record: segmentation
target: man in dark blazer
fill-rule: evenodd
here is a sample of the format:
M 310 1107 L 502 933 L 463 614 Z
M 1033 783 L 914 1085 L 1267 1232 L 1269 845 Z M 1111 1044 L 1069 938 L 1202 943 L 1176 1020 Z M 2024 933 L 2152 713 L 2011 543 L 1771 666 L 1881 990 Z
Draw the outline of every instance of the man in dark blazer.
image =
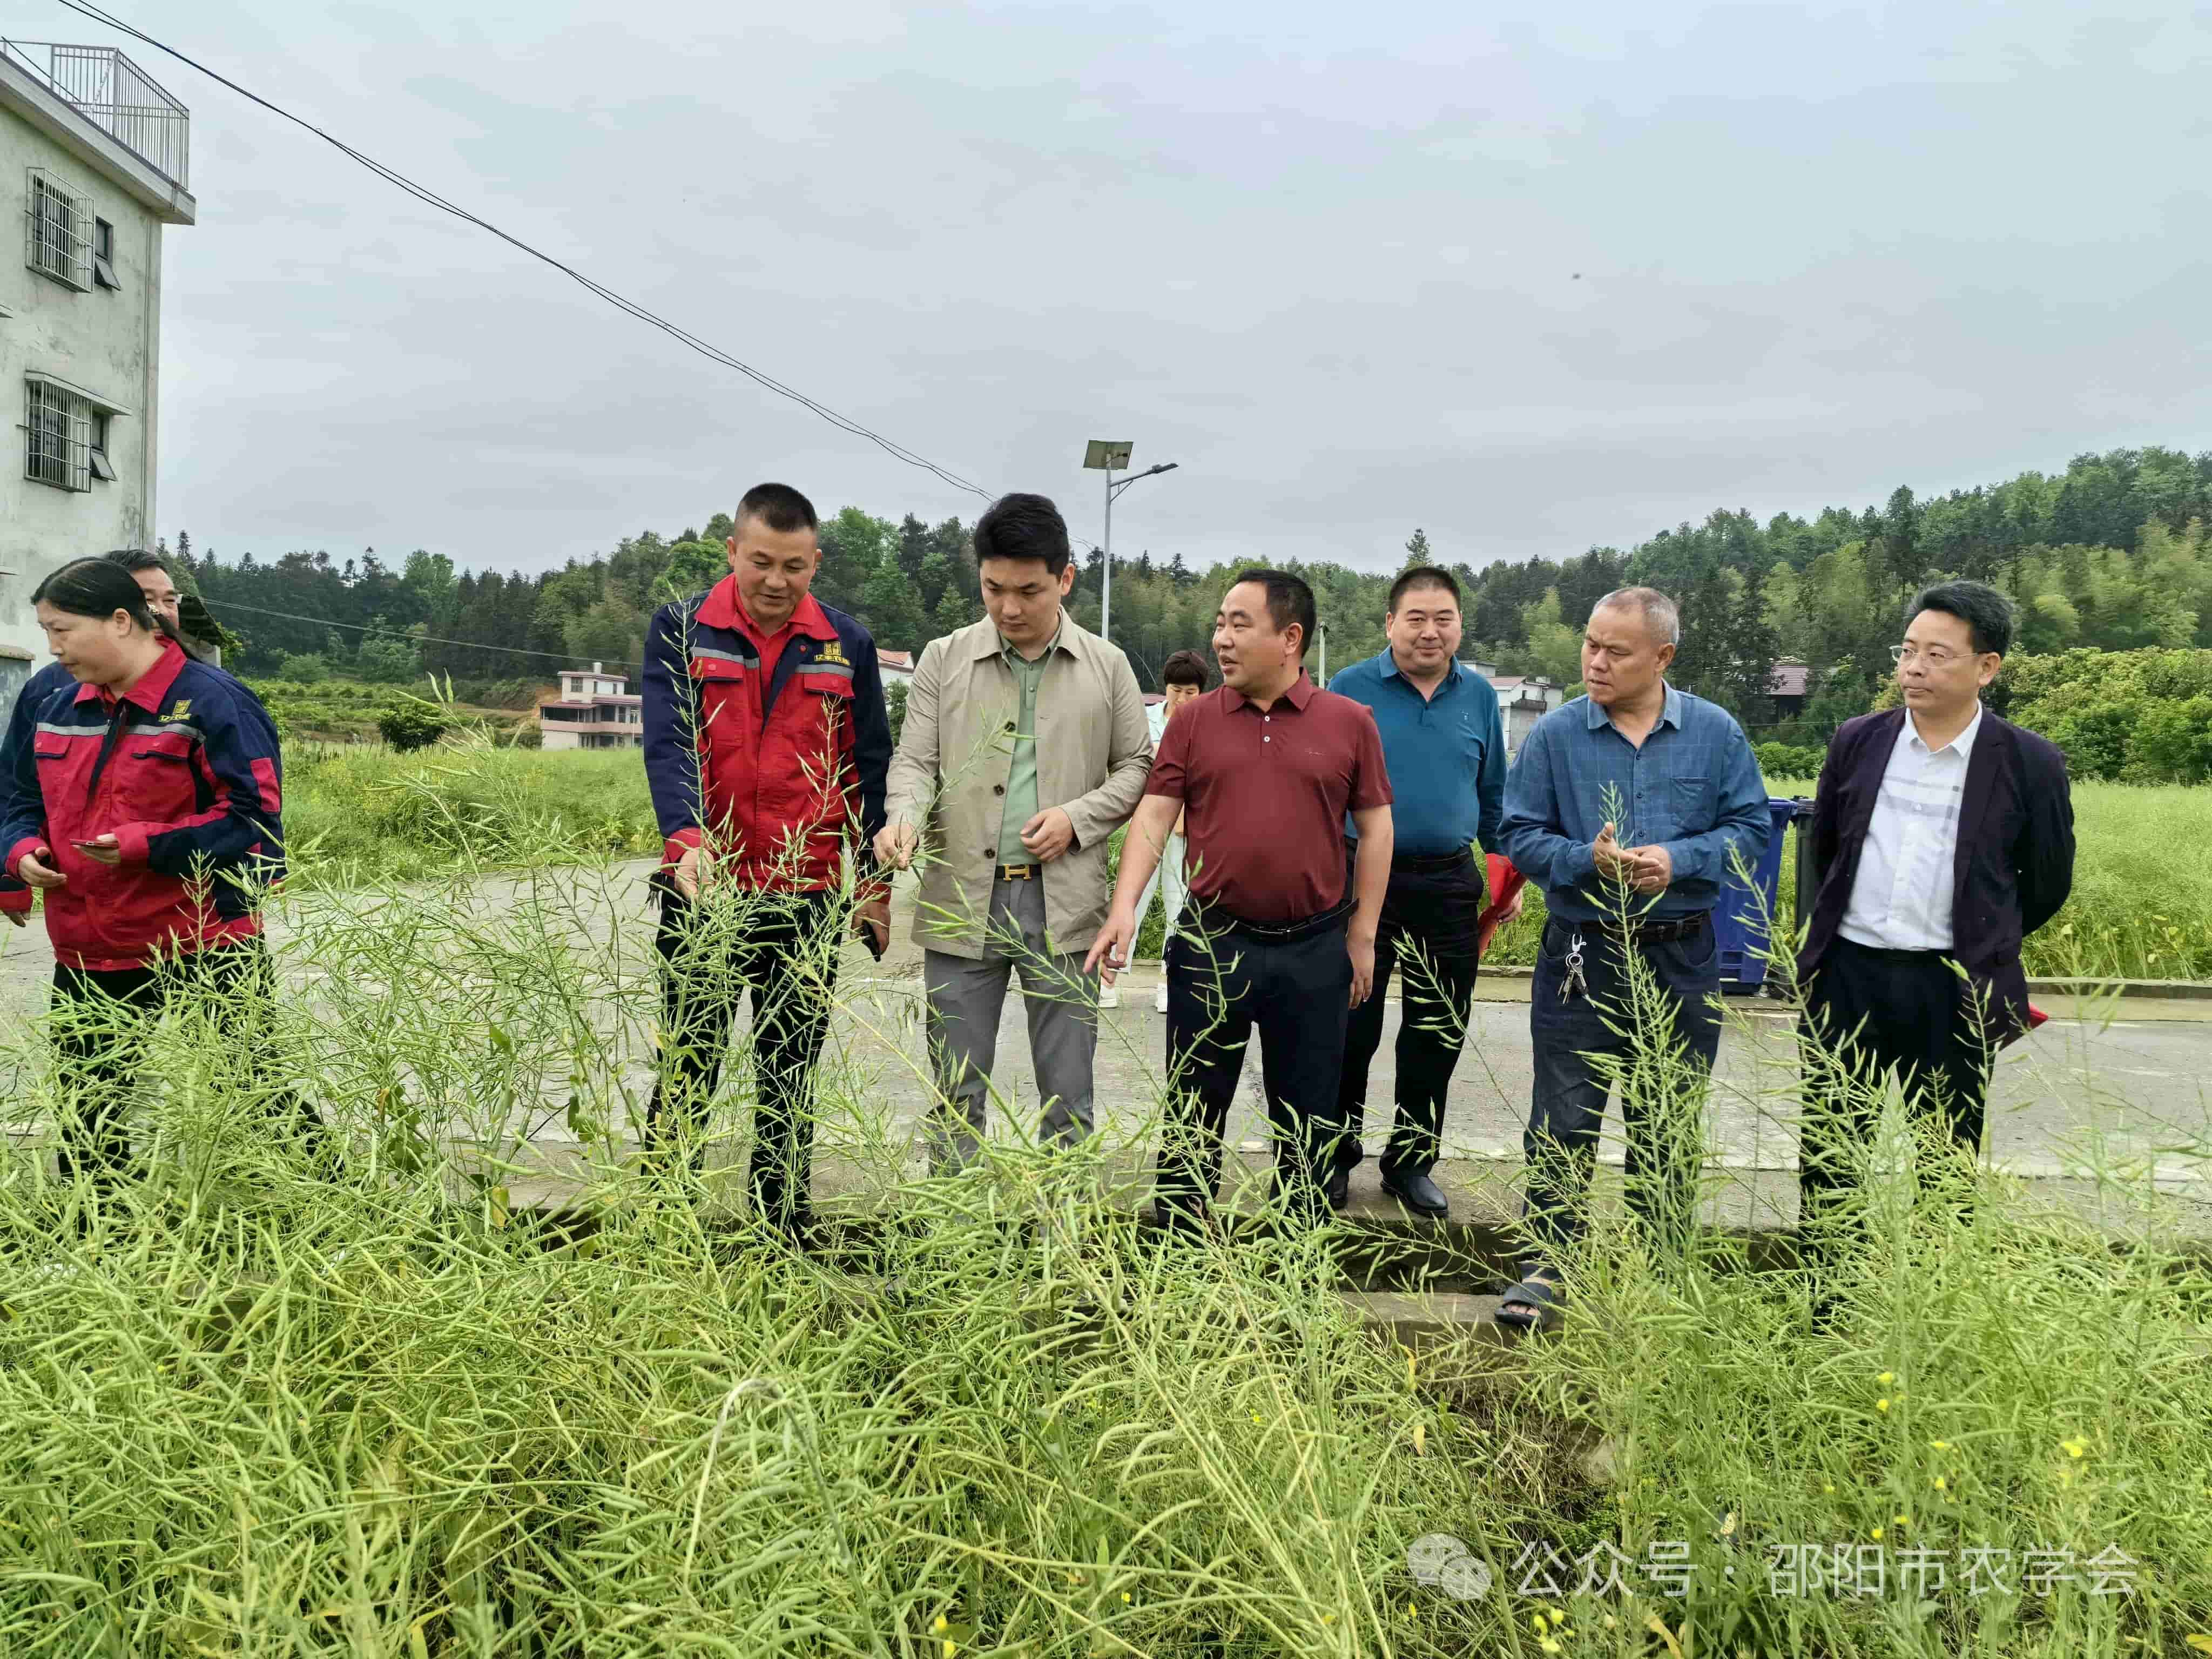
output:
M 1979 696 L 1997 675 L 2013 632 L 2010 601 L 1984 584 L 1954 580 L 1925 589 L 1910 607 L 1904 645 L 1893 648 L 1904 707 L 1850 720 L 1834 734 L 1820 777 L 1810 832 L 1818 883 L 1799 967 L 1814 1036 L 1842 1061 L 1813 1066 L 1801 1147 L 1801 1230 L 1820 1260 L 1824 1214 L 1850 1187 L 1875 1127 L 1871 1089 L 1894 1070 L 1913 1107 L 1936 1114 L 1960 1149 L 1979 1153 L 1990 1065 L 1996 1049 L 2028 1030 L 2030 1015 L 2021 945 L 2061 909 L 2069 892 L 2075 847 L 2065 759 L 2055 744 L 1984 711 Z

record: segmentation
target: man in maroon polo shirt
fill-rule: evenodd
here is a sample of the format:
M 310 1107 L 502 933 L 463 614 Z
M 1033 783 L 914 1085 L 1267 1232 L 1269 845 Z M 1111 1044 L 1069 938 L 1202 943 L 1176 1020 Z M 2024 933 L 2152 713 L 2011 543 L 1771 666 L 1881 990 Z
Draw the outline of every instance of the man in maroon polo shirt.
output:
M 1366 706 L 1314 687 L 1303 667 L 1316 613 L 1310 587 L 1295 574 L 1258 569 L 1243 572 L 1222 600 L 1212 641 L 1224 684 L 1190 702 L 1168 726 L 1125 843 L 1111 914 L 1091 948 L 1085 971 L 1126 966 L 1137 927 L 1135 904 L 1183 813 L 1189 898 L 1167 951 L 1170 1104 L 1155 1199 L 1162 1222 L 1180 1231 L 1200 1227 L 1218 1183 L 1224 1130 L 1252 1028 L 1259 1027 L 1265 1085 L 1279 1146 L 1274 1190 L 1298 1219 L 1315 1222 L 1327 1214 L 1320 1183 L 1340 1126 L 1337 1091 L 1349 1012 L 1370 994 L 1378 920 L 1389 877 L 1392 848 L 1391 793 L 1377 728 Z M 1356 871 L 1347 881 L 1346 812 L 1359 836 Z

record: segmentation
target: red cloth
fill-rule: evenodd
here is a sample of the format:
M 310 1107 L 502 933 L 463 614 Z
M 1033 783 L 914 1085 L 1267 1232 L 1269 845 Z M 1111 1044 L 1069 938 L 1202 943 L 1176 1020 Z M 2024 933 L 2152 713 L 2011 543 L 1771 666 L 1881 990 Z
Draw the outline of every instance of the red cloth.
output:
M 59 963 L 98 972 L 134 968 L 162 956 L 225 944 L 256 934 L 260 924 L 234 873 L 272 877 L 280 872 L 281 813 L 276 734 L 257 699 L 228 674 L 191 661 L 173 643 L 118 702 L 89 684 L 48 696 L 27 734 L 28 754 L 10 754 L 8 763 L 33 769 L 36 792 L 22 792 L 10 820 L 19 832 L 0 859 L 13 877 L 27 853 L 68 878 L 65 885 L 47 890 L 44 909 L 47 936 Z M 78 847 L 113 836 L 120 862 L 96 861 Z M 7 908 L 28 908 L 27 890 Z
M 702 786 L 704 819 L 716 830 L 719 848 L 736 860 L 739 884 L 759 890 L 832 889 L 842 880 L 843 836 L 860 819 L 854 756 L 854 669 L 834 624 L 811 594 L 803 596 L 788 623 L 771 635 L 762 632 L 744 609 L 732 575 L 716 584 L 696 609 L 697 632 L 686 665 L 698 697 L 697 761 Z M 702 838 L 696 826 L 668 837 L 663 858 L 672 864 Z M 794 662 L 779 675 L 787 654 Z
M 1478 956 L 1486 952 L 1492 937 L 1504 921 L 1505 907 L 1526 884 L 1527 878 L 1500 854 L 1486 854 L 1489 902 L 1478 921 Z
M 1316 688 L 1303 672 L 1285 695 L 1263 712 L 1225 684 L 1187 703 L 1166 726 L 1146 792 L 1183 801 L 1189 890 L 1194 899 L 1215 902 L 1235 916 L 1265 924 L 1294 923 L 1333 909 L 1345 898 L 1346 878 L 1346 813 L 1390 804 L 1393 799 L 1381 742 L 1371 711 L 1358 702 Z

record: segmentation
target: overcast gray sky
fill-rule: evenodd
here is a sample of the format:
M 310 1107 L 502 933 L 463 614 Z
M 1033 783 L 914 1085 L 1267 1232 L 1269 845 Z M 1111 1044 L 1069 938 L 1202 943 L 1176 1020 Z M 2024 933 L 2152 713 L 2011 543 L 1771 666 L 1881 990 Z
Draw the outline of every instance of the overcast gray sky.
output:
M 1417 523 L 1445 556 L 1482 562 L 1627 544 L 1717 506 L 1796 511 L 1983 482 L 2115 444 L 2212 445 L 2212 121 L 2201 96 L 2212 9 L 2133 3 L 1688 6 L 1648 0 L 1474 21 L 1463 0 L 1432 4 L 774 5 L 457 0 L 448 5 L 125 0 L 130 19 L 762 368 L 988 487 L 1054 494 L 1079 535 L 1098 535 L 1097 478 L 1079 466 L 1086 437 L 1132 439 L 1139 464 L 1181 463 L 1122 498 L 1116 551 L 1390 563 Z M 835 507 L 972 519 L 980 501 L 887 458 L 629 319 L 492 239 L 418 207 L 313 139 L 146 48 L 129 49 L 191 109 L 198 226 L 168 236 L 160 527 L 227 552 L 433 549 L 476 567 L 545 568 L 648 526 L 673 533 L 774 476 Z M 81 18 L 12 0 L 21 33 L 97 40 Z

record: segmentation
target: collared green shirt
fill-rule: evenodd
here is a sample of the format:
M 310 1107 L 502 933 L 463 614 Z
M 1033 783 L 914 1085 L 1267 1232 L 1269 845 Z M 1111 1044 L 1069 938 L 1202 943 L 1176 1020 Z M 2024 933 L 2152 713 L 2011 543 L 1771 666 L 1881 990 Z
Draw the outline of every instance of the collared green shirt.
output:
M 1060 634 L 1057 629 L 1053 639 L 1034 661 L 1024 658 L 1018 648 L 1000 636 L 1000 654 L 1016 680 L 1018 699 L 1012 757 L 999 840 L 999 862 L 1006 865 L 1032 864 L 1036 859 L 1021 842 L 1022 830 L 1039 811 L 1036 741 L 1037 696 L 1048 664 L 1059 647 Z

